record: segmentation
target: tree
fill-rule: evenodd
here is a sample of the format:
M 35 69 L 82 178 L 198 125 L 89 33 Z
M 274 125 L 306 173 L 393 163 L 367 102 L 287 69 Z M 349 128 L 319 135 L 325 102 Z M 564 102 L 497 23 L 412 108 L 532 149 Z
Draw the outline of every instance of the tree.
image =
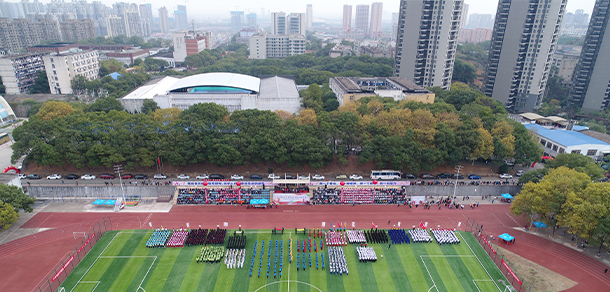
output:
M 153 115 L 155 121 L 166 123 L 177 121 L 180 117 L 182 111 L 181 109 L 172 107 L 173 108 L 159 109 L 155 110 Z
M 469 84 L 472 84 L 477 76 L 477 71 L 475 67 L 471 64 L 467 62 L 463 61 L 459 59 L 455 59 L 454 68 L 452 79 L 454 81 L 458 81 Z
M 87 87 L 87 80 L 84 76 L 80 75 L 76 75 L 71 81 L 71 88 L 74 94 L 82 94 L 85 89 L 86 91 Z
M 297 121 L 299 122 L 299 125 L 313 125 L 317 126 L 317 122 L 316 115 L 315 111 L 311 109 L 302 109 L 297 117 Z
M 19 219 L 19 215 L 14 209 L 11 205 L 12 204 L 5 203 L 0 200 L 0 231 L 2 231 L 6 230 L 11 227 L 13 222 L 17 221 Z
M 111 111 L 112 110 L 123 111 L 124 109 L 120 101 L 115 98 L 111 97 L 107 97 L 96 100 L 89 108 L 89 112 L 103 112 L 107 113 Z
M 1 201 L 12 206 L 17 213 L 20 209 L 28 213 L 32 212 L 34 210 L 31 206 L 36 200 L 23 193 L 23 190 L 15 186 L 11 186 L 0 184 L 0 201 Z
M 599 222 L 597 226 L 593 232 L 592 238 L 596 240 L 596 241 L 600 243 L 600 247 L 598 251 L 598 254 L 602 253 L 601 252 L 602 247 L 607 243 L 610 238 L 610 216 L 608 215 L 599 221 Z
M 75 110 L 69 103 L 60 101 L 48 101 L 43 103 L 36 115 L 42 120 L 46 121 L 50 121 L 60 117 L 66 116 L 71 114 Z
M 610 215 L 610 184 L 602 183 L 591 183 L 585 189 L 578 192 L 569 193 L 565 203 L 562 207 L 565 211 L 559 222 L 561 225 L 570 227 L 570 232 L 584 238 L 591 238 L 598 224 L 600 219 Z
M 592 158 L 581 154 L 573 153 L 565 153 L 563 154 L 559 154 L 555 159 L 548 163 L 544 166 L 551 169 L 563 166 L 573 169 L 579 172 L 586 173 L 592 179 L 603 177 L 605 172 L 603 168 L 599 167 Z
M 494 153 L 494 144 L 493 138 L 489 132 L 481 127 L 476 130 L 478 133 L 478 137 L 479 139 L 477 145 L 473 150 L 473 151 L 470 155 L 470 157 L 473 161 L 478 158 L 489 159 Z
M 45 71 L 40 70 L 36 72 L 37 76 L 35 80 L 34 79 L 34 83 L 30 89 L 30 93 L 50 93 L 50 89 L 47 76 Z
M 148 100 L 144 100 L 143 105 L 141 108 L 141 112 L 145 114 L 152 113 L 156 111 L 159 107 L 157 103 L 155 101 L 147 99 Z

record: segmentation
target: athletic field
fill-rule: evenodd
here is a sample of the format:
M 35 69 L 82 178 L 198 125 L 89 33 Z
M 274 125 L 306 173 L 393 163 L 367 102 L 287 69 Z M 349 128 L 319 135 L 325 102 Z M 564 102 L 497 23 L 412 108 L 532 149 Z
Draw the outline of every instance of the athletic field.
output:
M 269 230 L 246 230 L 247 239 L 246 256 L 243 269 L 229 269 L 222 263 L 199 263 L 195 261 L 202 246 L 178 248 L 163 248 L 149 249 L 144 246 L 152 230 L 123 230 L 107 232 L 61 286 L 67 291 L 209 291 L 324 291 L 340 292 L 435 291 L 510 291 L 504 283 L 509 283 L 469 232 L 459 232 L 460 245 L 439 245 L 435 243 L 412 243 L 408 245 L 393 245 L 388 250 L 388 245 L 372 244 L 379 260 L 373 263 L 359 263 L 355 244 L 344 247 L 350 275 L 331 275 L 328 269 L 327 246 L 324 247 L 326 270 L 315 269 L 315 257 L 312 251 L 312 269 L 308 264 L 305 271 L 296 269 L 296 248 L 293 243 L 293 262 L 289 265 L 288 238 L 292 236 L 293 241 L 305 239 L 304 235 L 295 236 L 294 231 L 285 231 L 285 235 L 272 235 Z M 284 240 L 284 269 L 282 278 L 266 277 L 268 241 Z M 255 239 L 258 240 L 253 277 L 248 277 Z M 263 270 L 257 278 L 262 239 L 265 240 L 265 253 L 263 257 Z M 271 261 L 273 268 L 274 252 L 273 247 Z M 227 235 L 234 233 L 227 230 Z

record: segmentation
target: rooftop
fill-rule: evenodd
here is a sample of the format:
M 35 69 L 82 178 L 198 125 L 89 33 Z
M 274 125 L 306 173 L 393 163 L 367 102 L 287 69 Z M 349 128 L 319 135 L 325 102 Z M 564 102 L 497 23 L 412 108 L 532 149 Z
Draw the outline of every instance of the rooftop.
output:
M 299 94 L 294 82 L 292 79 L 280 76 L 273 76 L 271 77 L 261 78 L 260 87 L 261 98 L 279 99 L 286 98 L 299 98 Z
M 145 85 L 138 88 L 133 91 L 124 97 L 122 99 L 152 99 L 157 93 L 167 92 L 169 88 L 175 84 L 179 79 L 172 77 L 168 76 L 161 79 L 157 80 L 157 82 L 151 84 L 150 82 Z
M 225 87 L 242 89 L 258 93 L 260 89 L 260 79 L 251 76 L 233 73 L 206 73 L 189 76 L 181 79 L 168 89 L 171 91 L 187 91 L 189 88 L 211 86 Z
M 335 77 L 334 79 L 349 93 L 362 93 L 373 92 L 376 90 L 400 90 L 405 93 L 432 93 L 423 87 L 419 86 L 408 80 L 398 77 Z
M 529 130 L 535 132 L 540 136 L 553 141 L 557 143 L 567 147 L 571 146 L 586 145 L 592 144 L 610 146 L 610 144 L 587 135 L 581 132 L 572 131 L 566 130 L 550 130 L 537 124 L 528 124 L 524 126 Z

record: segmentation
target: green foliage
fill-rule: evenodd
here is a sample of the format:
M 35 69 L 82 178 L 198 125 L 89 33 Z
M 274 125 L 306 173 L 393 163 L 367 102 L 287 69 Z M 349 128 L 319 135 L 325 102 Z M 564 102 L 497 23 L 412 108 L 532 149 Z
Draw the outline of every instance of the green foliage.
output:
M 152 113 L 159 108 L 158 104 L 154 101 L 148 99 L 143 102 L 143 105 L 141 109 L 141 112 L 145 114 Z
M 543 169 L 537 169 L 530 171 L 524 173 L 519 179 L 519 183 L 524 184 L 531 182 L 536 183 L 543 179 L 549 169 L 545 168 L 541 168 Z
M 73 93 L 78 94 L 82 93 L 83 91 L 87 89 L 87 81 L 88 81 L 85 77 L 81 75 L 76 75 L 71 81 L 71 88 L 73 91 Z
M 119 100 L 115 98 L 111 97 L 104 97 L 106 98 L 101 98 L 97 100 L 89 107 L 89 111 L 92 112 L 103 112 L 108 113 L 113 110 L 120 111 L 124 110 L 124 109 Z
M 23 107 L 24 106 L 28 108 L 27 109 L 26 113 L 27 117 L 33 116 L 33 115 L 37 114 L 39 110 L 42 105 L 43 104 L 32 99 L 27 99 L 22 102 Z
M 452 77 L 452 81 L 457 81 L 462 82 L 468 84 L 473 84 L 475 79 L 477 76 L 477 71 L 475 67 L 469 63 L 458 59 L 456 59 L 454 65 L 454 69 Z
M 5 94 L 5 86 L 3 85 L 1 75 L 0 77 L 0 94 Z
M 19 215 L 15 210 L 9 203 L 5 203 L 0 200 L 0 231 L 2 231 L 6 230 L 11 227 L 13 222 L 17 221 L 19 219 Z
M 20 210 L 22 210 L 29 213 L 33 211 L 31 206 L 36 200 L 23 193 L 23 190 L 15 186 L 9 186 L 4 184 L 0 184 L 0 201 L 1 201 L 12 206 L 17 213 Z
M 45 71 L 40 70 L 35 73 L 37 73 L 37 77 L 34 81 L 34 83 L 30 89 L 30 93 L 34 94 L 39 93 L 50 93 L 50 89 L 47 76 Z
M 591 179 L 596 179 L 604 176 L 605 172 L 602 168 L 598 166 L 592 158 L 581 154 L 571 153 L 567 153 L 563 154 L 559 154 L 555 159 L 550 162 L 547 162 L 545 166 L 550 169 L 554 169 L 563 166 L 577 171 L 583 173 L 585 173 L 591 177 Z

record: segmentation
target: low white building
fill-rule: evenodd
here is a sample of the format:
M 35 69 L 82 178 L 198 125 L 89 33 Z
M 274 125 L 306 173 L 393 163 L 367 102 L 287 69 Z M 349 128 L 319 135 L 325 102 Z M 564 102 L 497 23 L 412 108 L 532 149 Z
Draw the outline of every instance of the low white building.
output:
M 264 59 L 271 58 L 282 59 L 291 56 L 302 54 L 304 54 L 306 49 L 306 40 L 304 36 L 299 34 L 283 35 L 270 35 L 262 33 L 261 34 L 257 34 L 250 37 L 250 43 L 249 48 L 250 54 L 249 59 Z
M 551 129 L 535 124 L 526 124 L 525 126 L 528 130 L 536 135 L 536 140 L 541 148 L 544 150 L 545 154 L 554 157 L 559 154 L 568 153 L 576 153 L 585 155 L 597 160 L 601 160 L 603 156 L 610 153 L 610 144 L 607 143 L 580 132 L 561 129 Z
M 79 75 L 84 77 L 90 81 L 98 78 L 100 65 L 98 52 L 94 50 L 89 50 L 87 51 L 73 51 L 73 52 L 44 56 L 43 58 L 50 89 L 52 94 L 72 94 L 71 81 L 73 78 Z
M 180 79 L 168 76 L 152 84 L 142 86 L 122 98 L 121 102 L 126 110 L 130 112 L 139 112 L 145 100 L 154 100 L 160 108 L 167 108 L 176 107 L 184 110 L 197 103 L 215 103 L 226 107 L 230 112 L 247 109 L 272 110 L 284 110 L 295 114 L 301 109 L 301 100 L 294 80 L 288 77 L 280 76 L 267 76 L 259 78 L 246 75 L 231 73 L 206 73 L 185 77 Z

